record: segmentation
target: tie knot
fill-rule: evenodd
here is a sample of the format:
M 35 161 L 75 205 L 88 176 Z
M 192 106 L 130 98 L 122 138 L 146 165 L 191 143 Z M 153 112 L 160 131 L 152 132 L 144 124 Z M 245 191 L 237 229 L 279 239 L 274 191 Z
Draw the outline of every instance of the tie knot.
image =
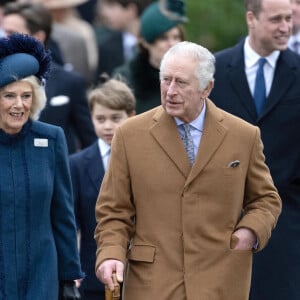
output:
M 262 68 L 266 62 L 267 61 L 266 58 L 262 57 L 260 58 L 259 58 L 258 62 L 259 68 Z
M 185 132 L 185 133 L 190 132 L 190 124 L 188 123 L 183 123 L 182 125 Z

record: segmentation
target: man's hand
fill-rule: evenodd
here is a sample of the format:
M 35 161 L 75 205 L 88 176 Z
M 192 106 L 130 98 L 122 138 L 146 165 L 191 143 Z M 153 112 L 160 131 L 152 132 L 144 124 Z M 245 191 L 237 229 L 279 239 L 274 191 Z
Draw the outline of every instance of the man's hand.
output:
M 238 238 L 238 240 L 236 244 L 233 248 L 233 249 L 238 250 L 252 250 L 254 246 L 255 246 L 257 242 L 257 238 L 254 232 L 251 230 L 247 228 L 240 228 L 234 232 L 233 235 Z
M 123 279 L 124 265 L 121 261 L 112 259 L 108 259 L 110 260 L 105 260 L 99 267 L 96 272 L 96 275 L 99 280 L 104 284 L 108 286 L 111 291 L 115 290 L 114 289 L 114 285 L 112 277 L 112 273 L 116 271 L 117 281 L 119 282 L 123 282 Z

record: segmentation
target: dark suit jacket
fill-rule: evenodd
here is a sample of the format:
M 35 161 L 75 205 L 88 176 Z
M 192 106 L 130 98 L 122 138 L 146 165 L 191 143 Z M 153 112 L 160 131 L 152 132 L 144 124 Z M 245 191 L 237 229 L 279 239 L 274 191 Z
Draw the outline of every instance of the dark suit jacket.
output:
M 79 152 L 70 156 L 70 164 L 74 195 L 76 221 L 81 233 L 80 248 L 80 256 L 82 268 L 87 276 L 82 284 L 82 288 L 88 290 L 104 290 L 104 286 L 98 281 L 95 275 L 96 245 L 94 238 L 94 231 L 96 226 L 95 213 L 95 206 L 100 187 L 104 174 L 104 169 L 102 159 L 99 152 L 98 142 L 95 142 L 94 144 Z
M 75 72 L 70 72 L 63 69 L 64 68 L 54 63 L 51 65 L 51 72 L 46 84 L 46 89 L 47 103 L 45 108 L 41 113 L 40 120 L 48 123 L 60 126 L 63 128 L 66 136 L 69 153 L 74 153 L 76 149 L 86 147 L 92 144 L 97 138 L 95 134 L 87 103 L 86 90 L 86 84 L 83 78 Z
M 268 246 L 264 251 L 254 256 L 252 291 L 251 299 L 278 300 L 287 299 L 291 300 L 300 299 L 300 290 L 298 286 L 300 279 L 300 238 L 300 140 L 299 136 L 300 120 L 300 58 L 289 50 L 281 52 L 278 59 L 271 90 L 261 115 L 257 116 L 253 99 L 246 79 L 243 48 L 244 41 L 242 41 L 232 48 L 216 53 L 216 63 L 215 86 L 210 96 L 217 106 L 244 119 L 249 122 L 260 127 L 263 141 L 266 160 L 283 202 L 283 211 L 277 227 L 272 236 Z

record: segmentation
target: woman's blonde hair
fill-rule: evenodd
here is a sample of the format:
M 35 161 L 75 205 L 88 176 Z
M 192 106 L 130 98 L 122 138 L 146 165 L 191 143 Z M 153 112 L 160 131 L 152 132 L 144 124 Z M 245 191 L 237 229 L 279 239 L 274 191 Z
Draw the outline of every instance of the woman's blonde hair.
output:
M 46 104 L 46 100 L 47 100 L 45 92 L 45 88 L 40 82 L 38 78 L 33 75 L 28 77 L 27 77 L 20 80 L 21 81 L 27 82 L 31 85 L 33 93 L 32 105 L 30 113 L 30 118 L 34 120 L 38 119 L 40 113 L 44 108 Z

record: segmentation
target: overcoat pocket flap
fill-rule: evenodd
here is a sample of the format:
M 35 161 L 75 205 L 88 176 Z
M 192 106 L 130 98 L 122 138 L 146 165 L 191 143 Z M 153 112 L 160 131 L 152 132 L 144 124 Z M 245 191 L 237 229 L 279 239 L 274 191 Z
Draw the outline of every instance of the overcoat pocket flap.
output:
M 129 260 L 146 262 L 153 263 L 154 261 L 155 251 L 155 247 L 150 245 L 133 245 L 129 251 L 128 254 L 128 258 Z

